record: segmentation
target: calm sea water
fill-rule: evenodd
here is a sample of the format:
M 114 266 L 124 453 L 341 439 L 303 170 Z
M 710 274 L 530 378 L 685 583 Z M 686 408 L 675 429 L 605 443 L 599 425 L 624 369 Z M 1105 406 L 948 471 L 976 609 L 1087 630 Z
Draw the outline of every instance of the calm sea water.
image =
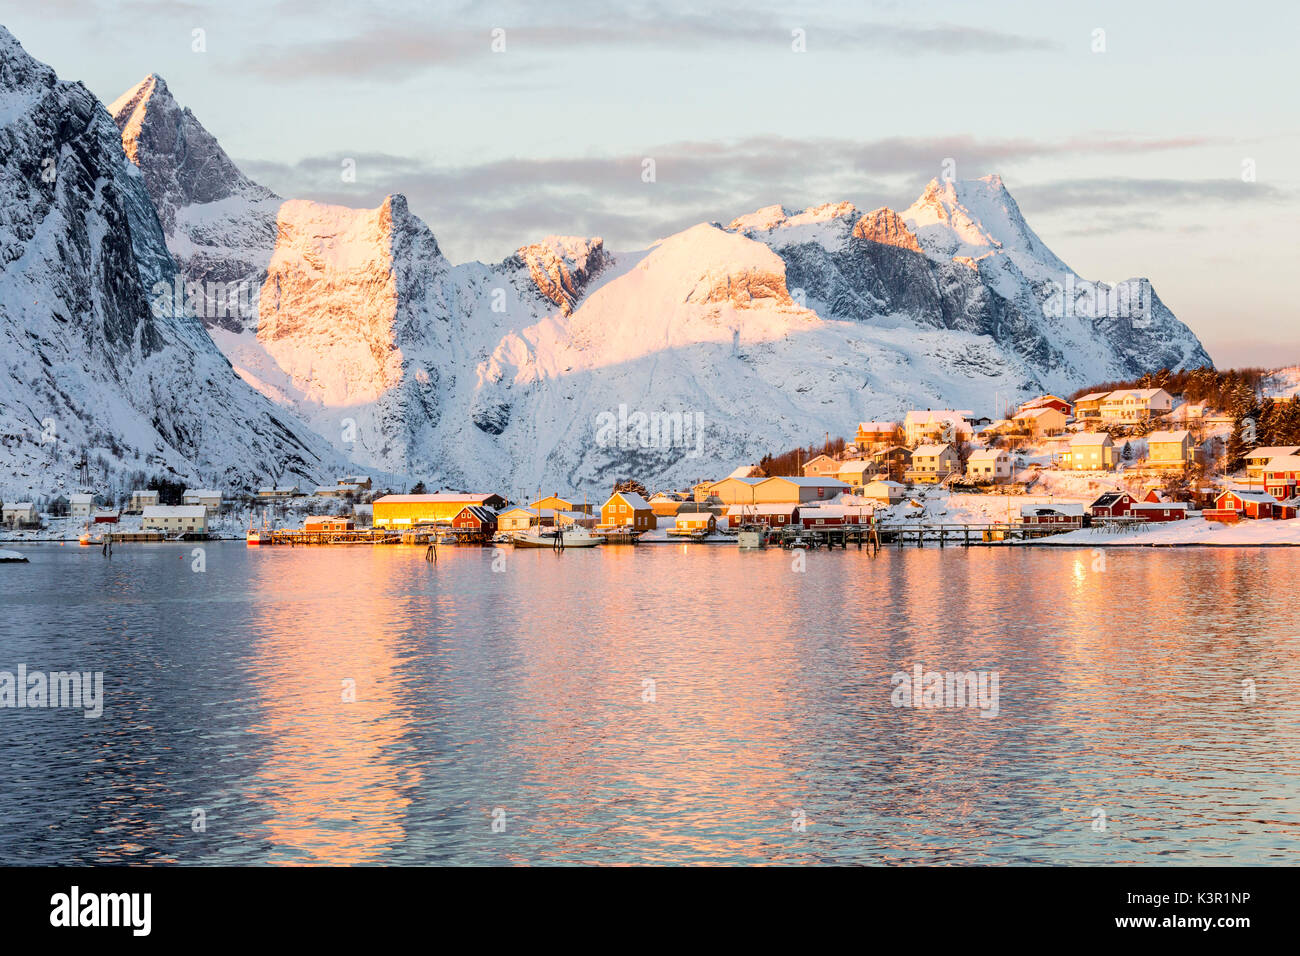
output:
M 106 705 L 97 721 L 70 710 L 0 710 L 0 862 L 7 863 L 1034 863 L 1295 863 L 1300 856 L 1300 646 L 1294 591 L 1300 551 L 1227 549 L 1081 551 L 948 548 L 810 553 L 800 574 L 790 553 L 683 544 L 566 552 L 442 548 L 436 566 L 411 548 L 247 548 L 241 543 L 209 543 L 201 573 L 187 545 L 120 545 L 111 559 L 74 545 L 28 547 L 29 565 L 0 565 L 0 669 L 103 671 Z M 927 669 L 998 672 L 1000 713 L 990 720 L 971 709 L 894 708 L 890 676 L 919 662 Z

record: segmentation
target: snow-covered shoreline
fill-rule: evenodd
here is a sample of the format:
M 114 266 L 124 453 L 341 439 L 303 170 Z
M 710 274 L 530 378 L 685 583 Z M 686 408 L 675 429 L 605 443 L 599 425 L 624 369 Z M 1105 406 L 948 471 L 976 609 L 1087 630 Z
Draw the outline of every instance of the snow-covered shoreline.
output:
M 1058 535 L 1031 540 L 1001 542 L 1004 546 L 1032 547 L 1300 547 L 1300 519 L 1285 521 L 1261 520 L 1246 520 L 1230 525 L 1194 517 L 1185 520 L 1168 522 L 1131 529 L 1086 528 Z

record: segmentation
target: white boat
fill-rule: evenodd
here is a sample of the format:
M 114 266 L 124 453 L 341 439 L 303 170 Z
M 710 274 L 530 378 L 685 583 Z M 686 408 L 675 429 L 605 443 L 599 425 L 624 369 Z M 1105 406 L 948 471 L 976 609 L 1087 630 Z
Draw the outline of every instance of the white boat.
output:
M 560 531 L 548 528 L 544 529 L 535 528 L 517 533 L 512 537 L 512 543 L 515 547 L 530 548 L 549 548 L 557 550 L 594 547 L 602 543 L 602 538 L 591 534 L 584 528 L 573 528 Z

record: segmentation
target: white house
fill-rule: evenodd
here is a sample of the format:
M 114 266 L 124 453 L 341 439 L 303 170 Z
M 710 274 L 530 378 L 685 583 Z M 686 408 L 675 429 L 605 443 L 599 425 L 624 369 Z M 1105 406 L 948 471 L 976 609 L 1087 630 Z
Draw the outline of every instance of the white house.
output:
M 220 491 L 209 489 L 186 489 L 182 496 L 182 504 L 187 505 L 198 505 L 207 508 L 210 514 L 220 510 L 222 500 L 222 495 Z
M 1114 467 L 1114 442 L 1109 434 L 1102 432 L 1077 434 L 1071 438 L 1068 466 L 1069 470 L 1108 471 Z
M 842 463 L 835 476 L 839 480 L 853 487 L 860 487 L 869 481 L 879 469 L 875 462 L 871 460 L 859 460 Z
M 1041 406 L 1022 410 L 1011 419 L 1012 425 L 1018 430 L 1027 432 L 1035 438 L 1056 434 L 1064 430 L 1068 417 L 1058 408 L 1051 406 Z
M 934 484 L 940 482 L 950 474 L 960 469 L 960 455 L 947 443 L 936 445 L 922 445 L 913 450 L 911 466 L 905 475 L 909 481 Z
M 1248 476 L 1252 482 L 1262 482 L 1264 475 L 1265 467 L 1275 458 L 1295 455 L 1300 453 L 1300 446 L 1270 446 L 1257 448 L 1246 454 L 1245 458 Z
M 155 506 L 159 504 L 159 492 L 155 490 L 135 490 L 131 492 L 129 511 L 139 513 L 146 507 Z
M 884 505 L 893 505 L 903 500 L 906 490 L 904 485 L 895 481 L 879 479 L 868 483 L 862 487 L 858 494 L 864 497 L 872 499 Z
M 207 508 L 201 505 L 184 505 L 180 506 L 153 506 L 144 508 L 142 520 L 142 531 L 158 531 L 170 534 L 183 533 L 205 533 L 207 529 Z
M 0 522 L 9 527 L 17 525 L 25 525 L 34 524 L 39 521 L 39 516 L 33 502 L 5 502 L 0 513 Z
M 259 488 L 257 494 L 259 498 L 278 499 L 293 498 L 302 494 L 297 485 L 292 486 L 285 486 L 265 487 Z
M 1172 395 L 1162 388 L 1134 389 L 1112 391 L 1100 403 L 1100 416 L 1103 421 L 1125 423 L 1132 423 L 1168 413 L 1172 410 Z
M 945 443 L 970 439 L 973 429 L 968 420 L 973 413 L 967 410 L 913 410 L 906 414 L 904 422 L 905 441 L 909 446 L 927 442 L 940 442 Z
M 89 493 L 75 493 L 70 496 L 70 515 L 75 518 L 81 517 L 88 518 L 94 509 L 94 495 Z
M 1148 451 L 1147 463 L 1149 467 L 1167 469 L 1184 469 L 1194 462 L 1194 444 L 1189 431 L 1184 429 L 1172 431 L 1154 431 L 1147 435 Z
M 971 453 L 967 461 L 966 477 L 976 483 L 1003 483 L 1010 480 L 1012 473 L 1012 464 L 1010 454 L 1004 449 L 996 448 L 992 449 L 981 449 Z

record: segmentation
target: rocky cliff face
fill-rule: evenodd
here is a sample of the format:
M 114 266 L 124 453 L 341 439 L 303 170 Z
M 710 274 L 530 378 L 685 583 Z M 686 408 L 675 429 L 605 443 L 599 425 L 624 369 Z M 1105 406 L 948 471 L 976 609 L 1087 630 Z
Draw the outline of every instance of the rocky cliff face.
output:
M 395 195 L 374 211 L 279 200 L 243 176 L 192 114 L 177 105 L 159 79 L 151 76 L 113 105 L 124 144 L 165 216 L 167 246 L 190 282 L 244 281 L 258 290 L 257 306 L 236 316 L 205 313 L 202 321 L 243 378 L 365 464 L 451 486 L 481 485 L 526 493 L 538 484 L 598 489 L 612 476 L 635 472 L 651 482 L 677 482 L 714 473 L 725 464 L 822 435 L 848 433 L 856 420 L 899 415 L 912 406 L 990 407 L 994 391 L 1012 395 L 1131 376 L 1164 363 L 1176 367 L 1209 362 L 1197 339 L 1151 294 L 1144 315 L 1080 314 L 1073 306 L 1099 290 L 1067 269 L 1029 228 L 999 179 L 932 184 L 908 210 L 861 212 L 848 202 L 795 211 L 772 205 L 722 226 L 701 224 L 635 253 L 610 252 L 599 238 L 552 237 L 522 247 L 501 263 L 450 265 L 429 230 Z M 614 442 L 599 427 L 619 411 L 703 426 L 669 441 L 642 437 L 637 420 Z
M 106 483 L 125 470 L 170 473 L 184 480 L 242 487 L 275 476 L 314 480 L 344 465 L 340 456 L 239 379 L 198 322 L 157 291 L 174 287 L 176 270 L 142 175 L 124 156 L 119 131 L 102 105 L 80 84 L 59 82 L 53 71 L 32 59 L 6 30 L 0 28 L 0 253 L 0 336 L 5 360 L 0 378 L 1 491 L 17 495 L 71 483 L 84 454 L 94 481 Z

